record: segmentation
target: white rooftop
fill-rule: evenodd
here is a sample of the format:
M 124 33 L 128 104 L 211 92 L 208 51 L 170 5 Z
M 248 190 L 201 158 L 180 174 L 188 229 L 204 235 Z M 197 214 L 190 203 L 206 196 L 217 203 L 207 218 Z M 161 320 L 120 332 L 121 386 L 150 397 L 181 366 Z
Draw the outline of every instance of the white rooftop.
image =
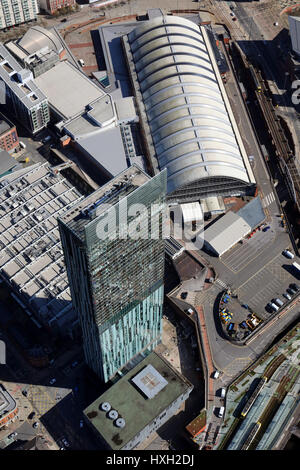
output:
M 53 67 L 35 79 L 37 85 L 41 89 L 48 99 L 49 105 L 55 109 L 64 119 L 70 119 L 82 113 L 85 109 L 87 105 L 106 95 L 107 94 L 97 86 L 80 71 L 67 61 L 63 61 L 58 63 Z

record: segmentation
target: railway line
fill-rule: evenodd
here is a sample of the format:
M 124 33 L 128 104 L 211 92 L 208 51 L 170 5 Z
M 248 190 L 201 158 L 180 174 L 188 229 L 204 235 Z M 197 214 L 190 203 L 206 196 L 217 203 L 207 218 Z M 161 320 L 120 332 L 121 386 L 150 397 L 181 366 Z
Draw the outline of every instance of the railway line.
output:
M 271 93 L 267 83 L 263 78 L 260 71 L 253 66 L 249 66 L 253 80 L 256 89 L 255 92 L 257 100 L 260 105 L 268 127 L 274 146 L 281 172 L 286 182 L 286 186 L 289 192 L 291 198 L 297 205 L 299 212 L 300 210 L 300 175 L 291 149 L 280 122 L 280 119 L 275 110 L 272 101 Z

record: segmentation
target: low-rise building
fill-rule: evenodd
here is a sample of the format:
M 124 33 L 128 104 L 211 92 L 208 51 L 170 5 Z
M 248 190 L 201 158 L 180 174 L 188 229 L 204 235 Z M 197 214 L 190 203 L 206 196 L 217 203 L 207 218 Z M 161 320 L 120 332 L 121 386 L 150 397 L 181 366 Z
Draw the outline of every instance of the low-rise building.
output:
M 15 151 L 19 148 L 19 140 L 17 132 L 16 127 L 9 119 L 2 114 L 0 112 L 0 148 L 3 150 L 8 151 L 6 152 L 11 153 Z
M 112 386 L 88 407 L 84 411 L 85 418 L 91 426 L 106 449 L 115 450 L 133 450 L 174 415 L 188 398 L 194 386 L 164 359 L 153 351 L 143 360 Z
M 54 14 L 54 13 L 62 8 L 67 7 L 72 7 L 77 4 L 75 0 L 38 0 L 39 2 L 40 9 L 46 11 L 47 13 Z

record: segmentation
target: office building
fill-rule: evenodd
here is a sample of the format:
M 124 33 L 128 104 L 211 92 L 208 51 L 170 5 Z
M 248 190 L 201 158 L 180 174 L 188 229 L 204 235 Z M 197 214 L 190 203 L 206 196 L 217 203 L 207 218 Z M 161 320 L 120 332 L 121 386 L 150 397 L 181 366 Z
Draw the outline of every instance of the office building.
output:
M 17 132 L 16 127 L 7 117 L 0 113 L 0 148 L 5 151 L 9 153 L 13 153 L 15 151 L 19 148 L 19 140 Z
M 58 219 L 73 304 L 78 312 L 82 329 L 85 359 L 90 368 L 105 382 L 111 379 L 122 367 L 139 354 L 146 354 L 152 351 L 161 340 L 162 322 L 164 263 L 164 241 L 161 234 L 162 218 L 159 214 L 164 205 L 166 190 L 166 172 L 162 172 L 153 178 L 148 177 L 137 165 L 132 165 Z M 135 204 L 143 204 L 144 209 L 139 216 L 140 224 L 140 231 L 137 238 L 132 233 L 136 219 L 127 217 L 130 210 L 136 208 Z M 107 218 L 111 222 L 115 216 L 115 230 L 110 224 L 108 236 L 104 236 Z M 125 229 L 128 221 L 128 233 Z
M 3 96 L 1 96 L 2 102 L 13 115 L 33 134 L 44 128 L 50 119 L 48 104 L 46 96 L 40 90 L 34 82 L 32 74 L 30 70 L 22 68 L 19 64 L 8 51 L 4 45 L 0 44 L 0 80 L 4 85 L 1 89 Z
M 0 0 L 0 30 L 14 26 L 23 23 L 34 20 L 36 20 L 38 12 L 39 12 L 37 0 Z
M 135 448 L 156 431 L 176 413 L 188 398 L 193 389 L 193 385 L 165 360 L 154 352 L 153 352 L 142 361 L 84 410 L 85 419 L 97 436 L 103 448 L 111 450 L 130 450 Z
M 167 167 L 168 179 L 168 202 L 176 204 L 198 201 L 206 196 L 255 194 L 255 180 L 242 139 L 227 96 L 206 28 L 182 17 L 156 15 L 143 23 L 123 37 L 123 46 L 138 107 L 147 159 L 153 175 Z

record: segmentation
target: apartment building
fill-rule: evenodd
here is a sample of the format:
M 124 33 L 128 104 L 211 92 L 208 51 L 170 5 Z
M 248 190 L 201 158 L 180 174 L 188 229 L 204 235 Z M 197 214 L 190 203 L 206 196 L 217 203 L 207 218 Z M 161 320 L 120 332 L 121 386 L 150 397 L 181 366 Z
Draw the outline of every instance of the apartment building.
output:
M 37 0 L 0 0 L 0 30 L 14 26 L 23 23 L 34 20 L 36 20 L 39 11 L 38 4 Z

